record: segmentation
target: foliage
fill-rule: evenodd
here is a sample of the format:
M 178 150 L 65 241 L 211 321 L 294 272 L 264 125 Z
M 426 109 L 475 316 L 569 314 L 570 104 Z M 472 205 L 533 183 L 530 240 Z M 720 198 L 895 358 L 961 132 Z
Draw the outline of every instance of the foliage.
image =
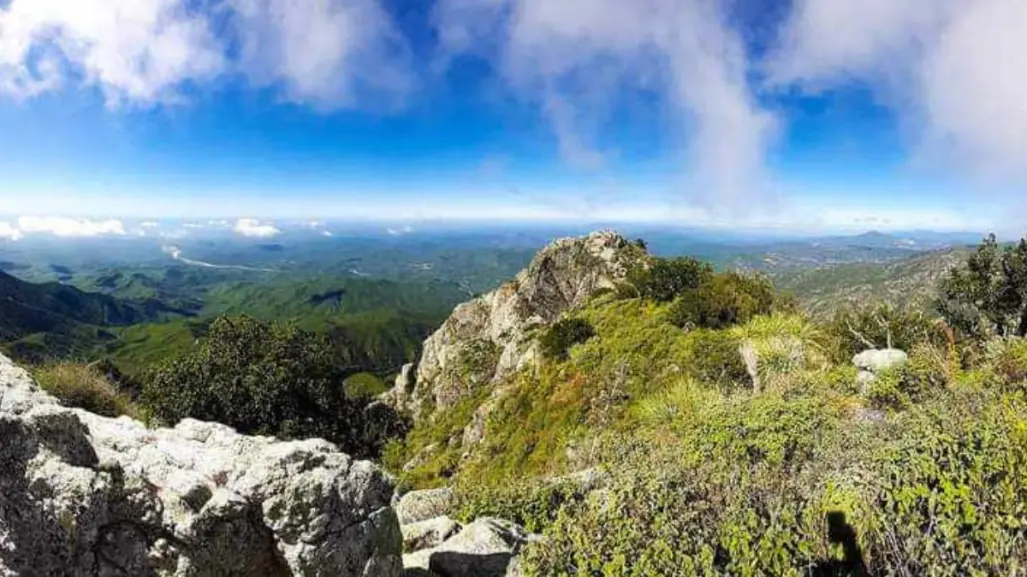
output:
M 835 361 L 840 363 L 849 361 L 854 355 L 869 349 L 897 348 L 908 352 L 919 342 L 942 348 L 947 342 L 943 326 L 920 310 L 882 303 L 870 307 L 848 307 L 837 311 L 834 316 L 827 324 L 826 336 L 829 341 L 829 347 Z
M 661 302 L 669 302 L 686 290 L 699 288 L 712 274 L 712 269 L 709 264 L 687 257 L 681 257 L 672 259 L 654 258 L 648 267 L 638 267 L 630 272 L 628 282 L 635 287 L 639 296 Z
M 307 333 L 287 324 L 267 324 L 246 316 L 233 318 L 223 317 L 212 322 L 208 334 L 196 348 L 177 358 L 170 359 L 158 366 L 144 385 L 143 400 L 160 420 L 171 423 L 187 417 L 221 422 L 249 434 L 275 435 L 285 438 L 322 437 L 339 444 L 346 452 L 360 456 L 373 455 L 382 442 L 378 435 L 382 428 L 390 429 L 389 423 L 368 422 L 358 401 L 348 398 L 344 389 L 344 380 L 354 370 L 339 364 L 331 344 L 324 336 Z
M 571 346 L 582 343 L 595 336 L 595 330 L 586 320 L 578 318 L 566 318 L 559 321 L 550 327 L 539 339 L 542 353 L 549 359 L 566 360 Z
M 54 396 L 64 405 L 83 409 L 103 416 L 112 417 L 127 416 L 137 419 L 144 419 L 145 413 L 132 399 L 128 394 L 119 390 L 97 366 L 66 362 L 57 362 L 37 367 L 33 372 L 33 377 L 42 389 Z
M 684 328 L 693 328 L 697 327 L 715 329 L 724 328 L 746 322 L 758 315 L 768 314 L 774 310 L 775 296 L 773 287 L 769 280 L 763 277 L 743 275 L 738 273 L 730 272 L 707 276 L 698 287 L 690 288 L 680 292 L 669 312 L 669 322 Z
M 1027 336 L 1027 238 L 1014 245 L 1000 248 L 994 235 L 989 235 L 967 259 L 965 265 L 952 268 L 941 284 L 941 293 L 938 308 L 949 324 L 963 335 L 978 340 L 993 334 L 1001 336 Z

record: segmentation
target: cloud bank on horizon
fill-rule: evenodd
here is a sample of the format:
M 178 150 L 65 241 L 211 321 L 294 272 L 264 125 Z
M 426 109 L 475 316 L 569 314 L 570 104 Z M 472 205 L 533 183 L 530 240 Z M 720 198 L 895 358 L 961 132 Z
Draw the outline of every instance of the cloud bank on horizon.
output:
M 560 154 L 572 166 L 597 167 L 618 150 L 603 146 L 607 122 L 625 99 L 643 92 L 663 111 L 670 140 L 679 143 L 683 189 L 709 191 L 699 200 L 711 205 L 752 206 L 776 193 L 768 158 L 790 118 L 774 102 L 784 94 L 824 94 L 858 85 L 867 89 L 903 122 L 912 157 L 930 167 L 1005 184 L 1027 184 L 1027 6 L 1020 0 L 792 0 L 778 19 L 742 18 L 738 7 L 758 4 L 726 0 L 435 0 L 430 8 L 431 46 L 420 46 L 383 0 L 93 0 L 9 0 L 0 11 L 0 92 L 18 101 L 83 87 L 99 90 L 110 110 L 187 105 L 197 89 L 216 90 L 230 82 L 277 93 L 280 99 L 327 113 L 344 109 L 400 110 L 422 86 L 439 81 L 456 59 L 471 57 L 486 62 L 503 93 L 533 103 L 558 139 Z M 272 237 L 275 227 L 244 219 L 234 224 L 237 234 Z M 0 237 L 30 232 L 20 225 L 0 229 Z M 753 37 L 759 26 L 770 26 L 763 42 Z

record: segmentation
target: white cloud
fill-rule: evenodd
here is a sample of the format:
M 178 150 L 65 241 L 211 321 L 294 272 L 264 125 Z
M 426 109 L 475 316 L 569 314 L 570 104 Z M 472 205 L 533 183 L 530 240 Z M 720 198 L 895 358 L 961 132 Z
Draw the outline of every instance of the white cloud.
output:
M 41 217 L 23 216 L 17 220 L 17 228 L 23 235 L 34 234 L 51 234 L 62 237 L 89 237 L 107 235 L 117 235 L 122 236 L 126 234 L 123 224 L 120 220 L 113 219 L 103 220 L 95 220 L 64 217 Z
M 321 235 L 327 237 L 332 237 L 333 235 L 333 233 L 329 231 L 326 230 L 321 232 Z
M 0 238 L 3 238 L 16 241 L 23 237 L 23 233 L 18 228 L 14 227 L 13 228 L 9 222 L 0 222 Z
M 275 236 L 281 232 L 271 223 L 261 223 L 258 219 L 244 218 L 239 218 L 232 230 L 238 234 L 243 236 L 259 238 L 267 238 Z
M 147 221 L 140 223 L 140 227 L 145 228 L 157 228 L 161 225 L 158 222 L 154 221 Z
M 225 66 L 222 49 L 211 32 L 206 18 L 188 9 L 182 0 L 11 0 L 6 9 L 0 11 L 0 88 L 19 97 L 30 96 L 63 86 L 71 76 L 69 68 L 81 73 L 84 82 L 101 88 L 110 104 L 116 105 L 125 100 L 148 103 L 177 98 L 179 85 L 184 81 L 209 79 L 223 71 Z
M 204 228 L 204 225 L 200 223 L 191 222 L 187 222 L 182 224 L 182 227 L 188 229 L 200 229 Z
M 228 0 L 236 11 L 241 40 L 241 67 L 256 85 L 280 85 L 290 99 L 330 109 L 353 105 L 365 95 L 385 96 L 402 95 L 411 87 L 411 77 L 405 65 L 405 41 L 378 0 L 330 0 L 308 1 L 284 0 Z
M 768 64 L 775 82 L 786 85 L 797 83 L 811 90 L 841 86 L 854 80 L 870 84 L 881 99 L 896 110 L 916 136 L 919 156 L 932 162 L 932 167 L 953 167 L 991 179 L 1024 179 L 1027 173 L 1027 60 L 1020 56 L 1027 53 L 1027 2 L 1016 0 L 800 0 L 782 32 L 781 45 Z
M 185 83 L 206 84 L 239 73 L 259 85 L 280 87 L 289 99 L 328 108 L 357 105 L 360 98 L 373 92 L 375 105 L 386 95 L 405 92 L 412 84 L 405 63 L 405 43 L 378 0 L 213 0 L 201 3 L 188 0 L 10 0 L 0 3 L 0 92 L 23 99 L 80 82 L 102 90 L 110 106 L 167 104 L 182 100 Z
M 595 141 L 622 98 L 633 91 L 657 92 L 675 119 L 676 132 L 688 140 L 687 155 L 693 187 L 725 201 L 752 197 L 760 188 L 766 148 L 775 135 L 776 117 L 758 103 L 748 83 L 749 61 L 742 36 L 726 24 L 725 3 L 717 0 L 459 0 L 440 0 L 434 12 L 444 60 L 465 52 L 490 58 L 514 92 L 536 101 L 552 123 L 563 154 L 573 165 L 596 166 L 610 152 L 595 149 Z

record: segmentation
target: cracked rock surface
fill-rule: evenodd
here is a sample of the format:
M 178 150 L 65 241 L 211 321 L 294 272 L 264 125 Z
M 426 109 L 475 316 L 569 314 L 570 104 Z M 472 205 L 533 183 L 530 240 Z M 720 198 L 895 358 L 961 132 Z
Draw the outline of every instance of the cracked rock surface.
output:
M 392 577 L 402 575 L 402 538 L 395 511 L 389 506 L 393 491 L 391 478 L 370 462 L 355 461 L 324 440 L 284 442 L 269 438 L 244 436 L 223 425 L 187 420 L 172 429 L 150 429 L 128 418 L 111 419 L 62 406 L 35 386 L 28 374 L 0 354 L 0 577 L 79 576 L 273 577 L 294 575 Z

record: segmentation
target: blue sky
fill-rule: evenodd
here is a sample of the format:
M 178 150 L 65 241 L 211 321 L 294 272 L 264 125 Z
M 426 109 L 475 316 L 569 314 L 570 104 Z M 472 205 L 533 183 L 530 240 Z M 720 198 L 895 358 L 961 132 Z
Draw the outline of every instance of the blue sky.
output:
M 911 228 L 1020 230 L 1027 171 L 1027 49 L 1027 8 L 1018 0 L 793 0 L 358 0 L 94 0 L 0 0 L 0 214 L 8 214 L 8 231 L 18 216 L 141 217 L 371 218 L 405 220 L 459 218 L 588 219 L 807 229 Z

